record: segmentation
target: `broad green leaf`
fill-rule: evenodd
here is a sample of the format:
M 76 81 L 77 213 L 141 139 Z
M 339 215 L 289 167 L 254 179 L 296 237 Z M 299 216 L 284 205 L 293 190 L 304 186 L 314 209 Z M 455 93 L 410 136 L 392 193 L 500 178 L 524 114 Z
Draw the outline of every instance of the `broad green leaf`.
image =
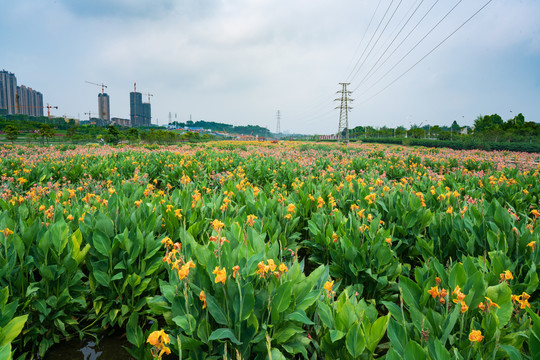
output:
M 394 319 L 390 319 L 388 324 L 387 331 L 388 336 L 392 345 L 394 349 L 396 349 L 398 353 L 403 354 L 406 346 L 406 340 L 407 338 L 406 331 L 401 323 L 396 322 Z
M 210 341 L 215 340 L 221 340 L 228 339 L 233 343 L 237 345 L 242 345 L 242 344 L 235 336 L 232 330 L 228 328 L 220 328 L 213 331 L 208 340 Z
M 510 360 L 519 360 L 523 359 L 520 353 L 514 346 L 508 345 L 502 345 L 501 343 L 500 347 L 508 354 Z
M 291 302 L 292 288 L 292 282 L 285 282 L 279 286 L 271 302 L 272 308 L 276 310 L 280 313 L 286 310 Z
M 403 294 L 403 299 L 405 303 L 409 306 L 414 306 L 419 309 L 419 303 L 418 301 L 422 295 L 422 291 L 420 287 L 413 281 L 403 276 L 399 276 L 399 286 L 401 287 Z
M 206 299 L 207 303 L 207 308 L 210 313 L 216 322 L 222 325 L 228 325 L 228 322 L 227 317 L 213 296 L 209 294 L 205 294 Z
M 138 314 L 134 311 L 130 316 L 126 326 L 126 336 L 129 342 L 134 345 L 138 348 L 144 344 L 144 339 L 142 331 L 138 324 Z
M 323 302 L 319 301 L 317 304 L 317 310 L 319 317 L 322 322 L 327 328 L 332 329 L 334 328 L 334 320 L 331 309 L 328 305 Z
M 95 230 L 93 235 L 92 238 L 93 245 L 96 250 L 100 254 L 107 258 L 109 257 L 111 249 L 111 240 L 104 234 L 100 231 L 99 230 Z
M 5 346 L 3 345 L 9 344 L 20 334 L 29 315 L 19 316 L 14 318 L 4 327 L 0 331 L 0 347 Z
M 371 353 L 373 353 L 378 344 L 386 332 L 387 326 L 390 319 L 390 314 L 385 315 L 387 316 L 380 317 L 373 323 L 370 330 L 365 334 L 366 346 Z
M 362 328 L 360 322 L 350 328 L 347 334 L 346 339 L 346 346 L 348 351 L 350 355 L 356 358 L 361 355 L 365 348 L 365 340 Z
M 296 310 L 296 311 L 290 314 L 285 317 L 285 320 L 290 320 L 300 322 L 307 325 L 314 325 L 314 322 L 309 319 L 306 314 L 305 311 L 301 310 Z
M 406 347 L 405 346 L 404 355 L 404 360 L 420 360 L 427 359 L 427 355 L 425 350 L 416 342 L 414 340 L 410 340 Z
M 346 333 L 338 330 L 330 330 L 329 332 L 332 342 L 338 341 L 346 335 Z

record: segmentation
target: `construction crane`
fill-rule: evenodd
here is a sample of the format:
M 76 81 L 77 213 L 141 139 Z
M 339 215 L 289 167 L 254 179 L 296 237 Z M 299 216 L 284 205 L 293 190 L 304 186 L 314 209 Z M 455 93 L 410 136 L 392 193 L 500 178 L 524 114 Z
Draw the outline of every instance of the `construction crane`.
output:
M 51 108 L 58 109 L 58 106 L 52 106 L 48 104 L 45 106 L 29 106 L 19 105 L 19 96 L 17 93 L 16 98 L 16 113 L 19 114 L 20 112 L 20 108 L 29 108 L 36 109 L 34 108 L 42 109 L 47 108 L 48 116 L 50 119 L 50 110 Z
M 89 121 L 91 121 L 91 111 L 87 112 L 84 113 L 84 114 L 89 116 Z
M 102 113 L 101 115 L 101 119 L 105 120 L 105 115 L 104 96 L 104 89 L 108 87 L 106 85 L 102 83 L 100 84 L 92 82 L 86 81 L 85 82 L 87 83 L 98 86 L 101 86 L 102 90 L 101 95 L 102 95 L 101 100 L 101 109 Z

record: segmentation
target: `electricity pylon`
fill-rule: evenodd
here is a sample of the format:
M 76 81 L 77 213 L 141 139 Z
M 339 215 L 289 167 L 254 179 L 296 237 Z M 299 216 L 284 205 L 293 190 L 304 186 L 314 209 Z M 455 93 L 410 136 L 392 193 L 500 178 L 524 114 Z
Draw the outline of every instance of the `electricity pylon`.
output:
M 349 135 L 348 116 L 348 112 L 353 108 L 349 106 L 349 102 L 351 102 L 355 99 L 350 98 L 349 96 L 353 92 L 347 90 L 347 86 L 351 83 L 340 83 L 342 86 L 342 90 L 338 91 L 337 90 L 337 94 L 341 94 L 341 97 L 334 100 L 335 101 L 340 101 L 340 106 L 335 108 L 340 110 L 339 122 L 338 131 L 338 142 L 342 142 L 342 134 L 345 129 L 346 134 L 346 138 L 345 142 L 349 144 Z

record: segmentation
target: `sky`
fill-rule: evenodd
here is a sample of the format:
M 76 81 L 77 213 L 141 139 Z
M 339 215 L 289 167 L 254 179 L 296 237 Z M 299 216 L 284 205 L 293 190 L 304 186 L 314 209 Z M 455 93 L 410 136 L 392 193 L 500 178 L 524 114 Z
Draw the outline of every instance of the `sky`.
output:
M 330 134 L 338 132 L 340 98 L 341 83 L 349 83 L 350 97 L 349 128 L 360 126 L 388 127 L 433 125 L 448 126 L 455 120 L 462 126 L 471 126 L 479 115 L 499 114 L 505 120 L 523 112 L 526 121 L 540 121 L 540 0 L 351 0 L 0 0 L 0 68 L 15 73 L 19 85 L 25 85 L 43 93 L 45 103 L 58 107 L 51 114 L 87 120 L 87 113 L 97 114 L 99 87 L 85 82 L 104 83 L 110 97 L 111 117 L 129 118 L 129 94 L 135 83 L 139 92 L 151 95 L 152 124 L 168 124 L 170 114 L 173 121 L 202 120 L 238 125 L 259 125 L 276 133 L 278 109 L 281 132 L 309 134 Z

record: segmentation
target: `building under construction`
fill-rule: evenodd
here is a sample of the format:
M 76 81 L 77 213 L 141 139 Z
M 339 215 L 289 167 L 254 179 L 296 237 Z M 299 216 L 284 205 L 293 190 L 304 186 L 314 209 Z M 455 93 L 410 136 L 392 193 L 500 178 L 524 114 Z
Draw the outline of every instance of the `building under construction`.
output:
M 151 126 L 151 107 L 150 102 L 146 103 L 142 103 L 142 94 L 135 91 L 130 93 L 130 118 L 132 127 L 147 127 Z

